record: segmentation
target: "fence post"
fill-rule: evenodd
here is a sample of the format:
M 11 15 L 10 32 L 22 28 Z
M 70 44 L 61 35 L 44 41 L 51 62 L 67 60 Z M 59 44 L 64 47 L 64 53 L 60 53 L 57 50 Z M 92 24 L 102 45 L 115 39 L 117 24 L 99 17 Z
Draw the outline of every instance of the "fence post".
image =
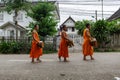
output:
M 5 38 L 3 36 L 2 38 L 2 42 L 4 42 Z

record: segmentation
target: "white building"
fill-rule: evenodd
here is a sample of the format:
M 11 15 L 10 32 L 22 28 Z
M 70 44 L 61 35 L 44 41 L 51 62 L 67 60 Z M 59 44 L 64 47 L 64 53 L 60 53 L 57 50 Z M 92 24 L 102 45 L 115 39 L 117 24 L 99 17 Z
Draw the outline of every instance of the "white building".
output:
M 20 11 L 17 18 L 18 24 L 18 28 L 16 28 L 13 22 L 14 22 L 13 19 L 14 13 L 10 14 L 8 14 L 8 13 L 4 11 L 5 12 L 1 12 L 0 15 L 0 30 L 1 28 L 0 32 L 0 36 L 4 36 L 4 37 L 8 38 L 12 36 L 14 38 L 16 38 L 16 36 L 19 38 L 24 38 L 25 37 L 27 28 L 25 27 L 29 26 L 30 22 L 34 22 L 33 21 L 30 17 L 27 16 L 25 11 Z M 59 20 L 60 18 L 59 14 L 59 10 L 58 3 L 55 1 L 49 1 L 52 3 L 55 5 L 56 5 L 56 10 L 54 12 L 56 20 Z M 35 4 L 39 1 L 37 0 L 28 0 L 32 2 L 32 4 Z M 4 7 L 4 5 L 0 0 L 0 7 Z M 16 34 L 17 31 L 17 36 Z
M 66 25 L 67 29 L 68 29 L 67 32 L 69 34 L 77 34 L 77 30 L 75 28 L 75 21 L 71 16 L 65 20 L 61 25 L 60 28 L 64 25 Z
M 16 28 L 16 25 L 12 22 L 6 22 L 6 23 L 0 26 L 0 27 L 2 30 L 2 36 L 7 39 L 15 39 L 16 37 L 16 32 L 18 32 L 18 39 L 22 38 L 20 39 L 22 39 L 26 37 L 26 35 L 25 35 L 27 31 L 26 28 L 25 28 L 20 25 L 19 24 Z
M 69 52 L 80 52 L 82 50 L 82 46 L 81 47 L 80 42 L 82 44 L 83 40 L 82 36 L 81 36 L 77 34 L 78 30 L 75 29 L 75 21 L 71 16 L 67 18 L 60 26 L 60 28 L 64 25 L 66 25 L 67 29 L 68 29 L 67 32 L 69 39 L 71 39 L 74 43 L 74 47 L 70 48 L 69 47 Z M 61 38 L 58 32 L 59 37 L 58 35 L 57 38 L 56 48 L 58 51 L 59 48 L 60 40 Z

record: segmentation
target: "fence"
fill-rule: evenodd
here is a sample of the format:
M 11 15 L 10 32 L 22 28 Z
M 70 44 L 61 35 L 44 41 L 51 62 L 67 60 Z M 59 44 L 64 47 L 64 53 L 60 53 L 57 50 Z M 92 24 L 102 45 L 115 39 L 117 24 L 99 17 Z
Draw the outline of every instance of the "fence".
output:
M 1 39 L 0 40 L 0 52 L 3 53 L 7 53 L 5 54 L 10 53 L 29 53 L 29 52 L 31 48 L 31 43 L 32 39 L 31 38 L 21 39 L 7 39 L 9 38 L 5 39 L 3 38 Z M 44 45 L 45 45 L 43 49 L 44 49 L 43 52 L 46 53 L 56 52 L 56 49 L 54 43 L 53 44 L 54 40 L 53 42 L 54 37 L 46 37 L 45 40 Z
M 83 39 L 80 35 L 74 34 L 68 34 L 68 37 L 72 40 L 73 40 L 75 46 L 71 48 L 69 48 L 69 52 L 80 52 L 82 49 L 82 45 L 81 45 L 83 41 Z M 56 48 L 58 51 L 60 42 L 61 37 L 60 36 L 56 36 L 56 41 L 55 39 L 56 43 Z
M 115 34 L 109 37 L 110 41 L 110 43 L 106 46 L 108 46 L 112 48 L 120 48 L 120 34 Z
M 68 35 L 71 40 L 73 40 L 73 41 L 75 45 L 74 47 L 70 48 L 69 49 L 70 52 L 80 52 L 82 49 L 83 37 L 79 35 L 75 34 L 73 35 Z M 110 39 L 110 43 L 109 43 L 105 46 L 109 48 L 119 49 L 120 51 L 120 34 L 114 34 L 114 35 L 107 37 Z M 59 45 L 60 37 L 59 35 L 57 38 L 56 44 L 57 50 L 59 49 Z
M 45 46 L 44 50 L 47 51 L 58 50 L 59 49 L 60 39 L 62 37 L 58 36 L 54 36 L 56 37 L 46 37 L 45 40 Z M 75 34 L 77 35 L 73 34 L 75 35 L 71 34 L 70 36 L 70 34 L 68 35 L 71 40 L 73 40 L 75 46 L 71 48 L 69 48 L 69 51 L 72 52 L 80 52 L 82 49 L 83 37 L 79 35 Z M 107 38 L 109 38 L 110 39 L 110 43 L 106 45 L 106 47 L 115 48 L 119 48 L 120 50 L 120 34 L 115 34 Z M 32 39 L 30 38 L 26 38 L 28 39 L 0 39 L 0 42 L 24 42 L 26 44 L 30 44 Z

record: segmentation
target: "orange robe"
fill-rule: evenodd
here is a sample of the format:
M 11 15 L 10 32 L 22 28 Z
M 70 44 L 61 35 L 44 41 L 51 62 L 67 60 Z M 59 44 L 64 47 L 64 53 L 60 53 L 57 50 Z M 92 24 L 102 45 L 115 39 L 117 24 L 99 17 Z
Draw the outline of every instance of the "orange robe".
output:
M 41 48 L 37 46 L 37 43 L 40 41 L 39 36 L 38 34 L 37 31 L 33 31 L 33 35 L 32 35 L 35 38 L 32 40 L 32 46 L 31 46 L 30 56 L 31 58 L 38 58 L 38 57 L 42 56 L 42 48 Z M 35 39 L 35 40 L 34 40 Z M 36 41 L 35 41 L 36 40 Z
M 83 55 L 86 56 L 91 55 L 92 57 L 93 53 L 93 48 L 90 44 L 90 38 L 87 34 L 87 30 L 89 35 L 90 35 L 90 33 L 88 29 L 84 29 L 83 36 L 84 40 L 83 45 Z
M 65 58 L 69 57 L 68 52 L 67 40 L 62 36 L 68 37 L 67 36 L 66 32 L 64 32 L 62 31 L 61 35 L 60 48 L 59 46 L 58 56 L 60 57 L 64 57 Z

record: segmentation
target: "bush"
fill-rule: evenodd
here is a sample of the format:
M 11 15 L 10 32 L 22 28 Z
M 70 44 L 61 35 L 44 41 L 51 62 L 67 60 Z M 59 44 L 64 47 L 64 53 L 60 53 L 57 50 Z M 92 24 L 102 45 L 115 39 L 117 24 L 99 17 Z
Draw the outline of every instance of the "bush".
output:
M 91 23 L 89 24 L 93 27 L 94 26 L 94 22 L 92 21 L 85 20 L 81 21 L 77 21 L 75 24 L 75 28 L 78 30 L 78 34 L 82 36 L 83 36 L 83 32 L 86 27 L 85 27 L 87 23 Z
M 110 42 L 110 40 L 108 38 L 108 37 L 110 34 L 109 27 L 108 29 L 109 25 L 108 27 L 108 22 L 104 20 L 98 20 L 95 24 L 93 28 L 90 30 L 92 30 L 91 33 L 92 31 L 92 36 L 96 38 L 98 42 L 99 47 L 104 48 L 102 47 L 106 47 L 104 46 Z
M 2 42 L 0 45 L 0 52 L 3 53 L 7 54 L 12 53 L 16 53 L 14 54 L 18 53 L 16 54 L 24 53 L 28 53 L 28 52 L 30 49 L 30 44 L 29 43 L 21 42 Z
M 58 51 L 54 48 L 54 47 L 53 43 L 45 43 L 45 45 L 43 49 L 43 53 L 47 54 L 50 53 L 54 53 Z
M 0 53 L 7 54 L 22 54 L 20 53 L 25 54 L 29 54 L 31 47 L 31 43 L 21 42 L 1 42 L 0 45 Z M 55 50 L 53 43 L 45 43 L 43 50 L 43 53 L 48 54 L 48 53 L 52 53 L 56 52 L 56 48 Z
M 11 47 L 10 43 L 2 42 L 0 45 L 0 52 L 2 53 L 6 53 L 10 52 L 10 45 Z

